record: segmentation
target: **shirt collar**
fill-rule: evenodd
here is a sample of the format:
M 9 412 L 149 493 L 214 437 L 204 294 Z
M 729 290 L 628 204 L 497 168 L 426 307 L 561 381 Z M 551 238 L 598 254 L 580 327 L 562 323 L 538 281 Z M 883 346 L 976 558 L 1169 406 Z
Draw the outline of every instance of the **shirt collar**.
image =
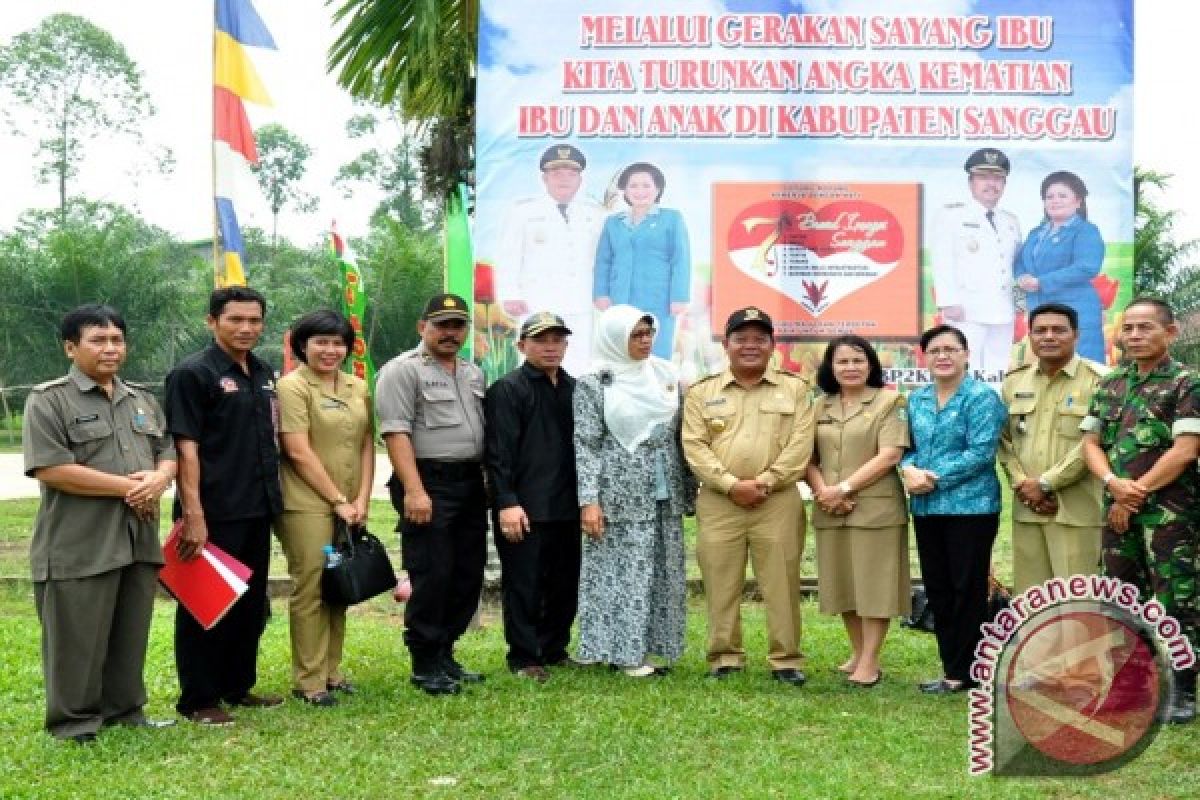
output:
M 73 364 L 69 369 L 68 376 L 82 394 L 99 388 L 99 384 Z M 114 376 L 112 398 L 115 403 L 123 396 L 132 394 L 132 390 L 118 377 Z
M 781 382 L 777 369 L 769 365 L 763 375 L 762 382 L 769 383 L 773 385 L 779 385 Z M 731 368 L 727 366 L 720 375 L 718 379 L 721 387 L 724 388 L 732 383 L 736 383 L 736 379 L 733 374 Z
M 620 218 L 628 224 L 631 224 L 631 220 L 632 208 L 627 208 L 618 212 L 617 213 Z M 643 218 L 644 219 L 658 215 L 660 212 L 660 208 L 657 203 L 652 205 Z
M 1060 372 L 1065 374 L 1070 378 L 1074 378 L 1081 362 L 1081 358 L 1076 352 L 1068 363 L 1061 368 Z M 1036 363 L 1035 368 L 1038 374 L 1045 375 L 1045 373 L 1041 370 L 1040 361 Z
M 209 346 L 209 356 L 223 372 L 234 371 L 245 375 L 238 364 L 213 340 Z M 247 366 L 251 373 L 265 368 L 265 364 L 252 352 L 248 352 L 247 357 Z

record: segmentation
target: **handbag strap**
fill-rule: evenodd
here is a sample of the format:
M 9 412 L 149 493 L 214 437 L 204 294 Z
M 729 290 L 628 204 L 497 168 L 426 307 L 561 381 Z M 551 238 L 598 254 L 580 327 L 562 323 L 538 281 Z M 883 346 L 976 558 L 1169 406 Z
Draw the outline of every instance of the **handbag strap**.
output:
M 334 534 L 334 543 L 335 548 L 344 543 L 350 555 L 354 555 L 355 545 L 354 532 L 361 526 L 352 526 L 340 517 L 335 515 Z

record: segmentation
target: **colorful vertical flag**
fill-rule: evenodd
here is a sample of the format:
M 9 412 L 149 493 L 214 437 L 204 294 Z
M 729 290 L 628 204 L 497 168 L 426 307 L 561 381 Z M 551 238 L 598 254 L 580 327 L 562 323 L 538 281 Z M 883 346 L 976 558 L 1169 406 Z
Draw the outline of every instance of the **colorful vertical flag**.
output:
M 216 285 L 245 285 L 245 250 L 236 211 L 238 176 L 245 173 L 249 165 L 257 162 L 256 143 L 243 101 L 247 100 L 262 105 L 270 105 L 271 101 L 246 51 L 245 47 L 275 48 L 274 40 L 249 0 L 215 0 L 214 11 L 215 22 L 213 53 L 213 143 L 214 235 L 214 272 Z
M 336 224 L 331 227 L 330 236 L 331 246 L 339 266 L 342 279 L 342 308 L 354 331 L 355 339 L 350 361 L 352 372 L 367 382 L 369 388 L 373 394 L 375 379 L 375 368 L 363 332 L 366 307 L 366 293 L 361 274 L 341 237 L 336 231 Z
M 469 219 L 467 211 L 466 185 L 460 183 L 457 192 L 447 201 L 444 223 L 444 289 L 465 299 L 474 313 L 474 261 Z M 468 360 L 472 358 L 473 337 L 468 337 L 462 356 Z

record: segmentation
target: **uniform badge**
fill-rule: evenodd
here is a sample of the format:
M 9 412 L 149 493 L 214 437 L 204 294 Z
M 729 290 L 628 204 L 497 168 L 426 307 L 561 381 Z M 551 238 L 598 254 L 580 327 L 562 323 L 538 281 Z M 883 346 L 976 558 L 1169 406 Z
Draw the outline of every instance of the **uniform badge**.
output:
M 726 421 L 722 418 L 714 418 L 709 421 L 709 426 L 713 431 L 718 433 L 723 432 L 726 428 Z
M 135 412 L 134 419 L 133 418 L 134 424 L 140 427 L 145 426 L 147 419 L 145 412 L 142 408 L 138 407 Z
M 908 423 L 908 416 L 907 412 L 905 408 L 901 407 L 896 410 L 897 419 L 904 423 Z
M 222 377 L 219 382 L 219 384 L 225 393 L 237 393 L 239 389 L 237 382 L 233 379 L 229 377 Z
M 980 248 L 979 242 L 973 238 L 967 241 L 966 249 L 971 253 L 976 253 Z

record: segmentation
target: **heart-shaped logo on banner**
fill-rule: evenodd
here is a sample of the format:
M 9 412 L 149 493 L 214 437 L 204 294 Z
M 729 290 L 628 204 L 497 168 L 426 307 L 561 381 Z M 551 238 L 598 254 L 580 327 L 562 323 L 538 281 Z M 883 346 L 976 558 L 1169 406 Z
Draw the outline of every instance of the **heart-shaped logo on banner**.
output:
M 804 202 L 792 200 L 774 200 L 753 204 L 737 215 L 730 228 L 727 243 L 729 257 L 738 269 L 768 287 L 785 295 L 818 317 L 835 303 L 891 272 L 899 263 L 904 241 L 900 223 L 890 211 L 874 203 L 859 201 L 836 201 L 815 210 Z

